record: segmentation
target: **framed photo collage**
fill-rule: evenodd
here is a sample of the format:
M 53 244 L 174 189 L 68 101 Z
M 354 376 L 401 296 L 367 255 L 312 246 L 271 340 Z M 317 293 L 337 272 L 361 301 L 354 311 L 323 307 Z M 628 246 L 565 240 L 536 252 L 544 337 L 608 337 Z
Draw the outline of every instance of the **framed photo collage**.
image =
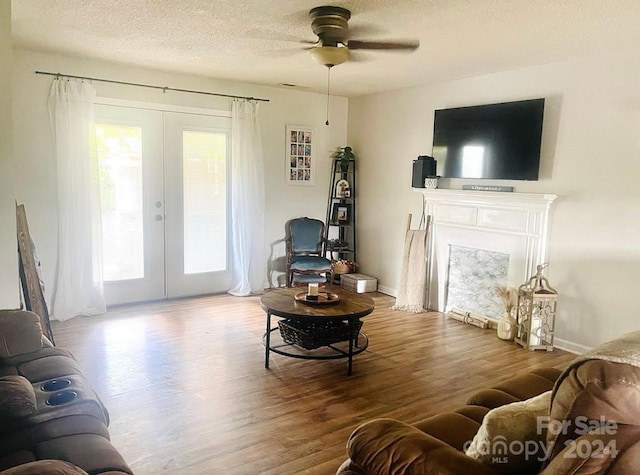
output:
M 315 145 L 314 141 L 315 137 L 314 129 L 304 126 L 286 125 L 286 174 L 285 179 L 288 184 L 305 185 L 313 185 L 315 177 Z

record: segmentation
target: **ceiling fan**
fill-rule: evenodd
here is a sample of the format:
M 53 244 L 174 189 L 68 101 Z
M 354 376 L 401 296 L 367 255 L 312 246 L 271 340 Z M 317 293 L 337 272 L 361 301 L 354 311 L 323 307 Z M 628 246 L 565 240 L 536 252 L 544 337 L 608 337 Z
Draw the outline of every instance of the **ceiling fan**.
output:
M 350 50 L 391 50 L 412 52 L 419 47 L 419 40 L 401 41 L 397 40 L 387 41 L 363 41 L 350 38 L 348 22 L 351 16 L 351 12 L 345 8 L 334 6 L 319 6 L 310 10 L 309 15 L 312 21 L 311 26 L 314 33 L 319 39 L 308 48 L 315 60 L 328 68 L 327 93 L 327 118 L 325 124 L 329 125 L 330 72 L 332 67 L 341 64 L 350 58 Z
M 350 38 L 348 22 L 351 16 L 351 12 L 345 8 L 333 6 L 319 6 L 310 10 L 309 15 L 312 21 L 311 26 L 314 33 L 318 38 L 317 42 L 309 48 L 314 59 L 320 63 L 330 68 L 346 61 L 350 58 L 350 50 L 392 50 L 412 52 L 419 47 L 419 40 L 401 41 L 397 40 L 387 41 L 363 41 Z

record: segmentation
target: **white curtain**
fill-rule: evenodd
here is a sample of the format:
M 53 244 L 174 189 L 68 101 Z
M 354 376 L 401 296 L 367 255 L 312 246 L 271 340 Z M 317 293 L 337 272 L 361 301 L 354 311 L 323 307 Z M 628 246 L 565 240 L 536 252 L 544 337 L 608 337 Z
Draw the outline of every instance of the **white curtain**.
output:
M 234 99 L 232 106 L 232 189 L 231 208 L 232 234 L 231 238 L 232 254 L 232 271 L 233 275 L 232 286 L 228 293 L 237 296 L 244 296 L 263 291 L 266 277 L 266 257 L 264 239 L 264 221 L 265 203 L 264 168 L 258 116 L 258 104 L 254 101 Z
M 94 131 L 94 110 L 95 90 L 90 83 L 77 80 L 55 79 L 51 87 L 49 97 L 49 113 L 54 136 L 57 161 L 58 204 L 58 256 L 52 301 L 52 319 L 63 321 L 78 315 L 97 315 L 106 312 L 102 278 L 102 256 L 99 193 Z

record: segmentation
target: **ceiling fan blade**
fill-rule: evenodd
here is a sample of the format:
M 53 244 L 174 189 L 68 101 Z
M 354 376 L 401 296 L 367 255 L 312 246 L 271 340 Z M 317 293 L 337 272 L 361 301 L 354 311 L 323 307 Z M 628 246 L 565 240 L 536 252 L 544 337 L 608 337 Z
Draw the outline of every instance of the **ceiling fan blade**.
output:
M 382 36 L 388 33 L 388 31 L 378 26 L 369 24 L 350 24 L 348 28 L 347 36 L 346 40 L 350 37 L 360 37 L 360 38 L 376 36 Z
M 413 51 L 417 49 L 420 44 L 418 40 L 394 41 L 369 41 L 349 40 L 347 45 L 350 50 L 362 49 L 385 50 L 396 50 Z

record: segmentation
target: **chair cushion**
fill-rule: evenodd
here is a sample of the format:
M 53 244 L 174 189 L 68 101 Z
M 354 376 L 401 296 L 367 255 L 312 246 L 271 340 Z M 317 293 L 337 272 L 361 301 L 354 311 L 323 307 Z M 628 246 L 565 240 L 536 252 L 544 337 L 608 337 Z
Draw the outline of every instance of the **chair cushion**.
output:
M 327 278 L 322 274 L 300 274 L 294 273 L 292 277 L 292 283 L 304 285 L 302 284 L 317 283 L 319 284 L 327 282 Z
M 291 258 L 290 270 L 294 271 L 310 271 L 327 272 L 331 270 L 331 264 L 330 260 L 323 257 L 315 256 L 295 256 Z
M 505 405 L 489 411 L 485 417 L 477 433 L 465 451 L 466 455 L 482 462 L 501 472 L 521 473 L 529 470 L 532 465 L 540 466 L 545 456 L 545 435 L 539 425 L 540 418 L 548 415 L 551 396 L 551 390 L 530 399 Z
M 27 417 L 36 412 L 36 397 L 33 387 L 29 381 L 22 376 L 14 375 L 0 377 L 0 418 L 18 418 Z

